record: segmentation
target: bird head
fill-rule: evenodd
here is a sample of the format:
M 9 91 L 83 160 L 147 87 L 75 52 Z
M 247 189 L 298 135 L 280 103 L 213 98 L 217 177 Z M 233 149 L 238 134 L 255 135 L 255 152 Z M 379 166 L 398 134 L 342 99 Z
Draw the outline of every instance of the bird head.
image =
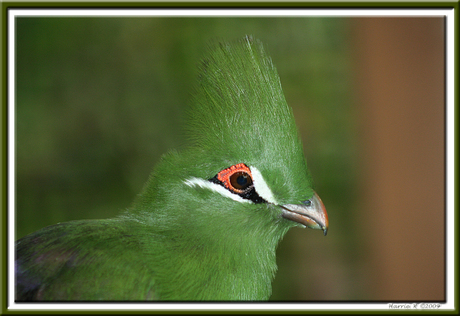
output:
M 198 85 L 189 112 L 189 119 L 186 131 L 192 145 L 182 153 L 173 152 L 165 156 L 153 174 L 145 189 L 150 192 L 142 196 L 153 197 L 153 201 L 144 199 L 140 209 L 147 209 L 153 202 L 157 213 L 155 225 L 171 228 L 171 221 L 176 221 L 178 231 L 182 225 L 195 226 L 204 234 L 215 235 L 215 229 L 225 229 L 229 234 L 241 232 L 242 226 L 249 235 L 251 229 L 263 235 L 278 232 L 281 237 L 292 225 L 320 229 L 326 234 L 328 227 L 328 218 L 323 203 L 312 187 L 312 180 L 309 173 L 291 108 L 286 103 L 277 71 L 260 42 L 248 36 L 236 43 L 219 43 L 202 62 Z M 162 218 L 169 223 L 163 225 Z

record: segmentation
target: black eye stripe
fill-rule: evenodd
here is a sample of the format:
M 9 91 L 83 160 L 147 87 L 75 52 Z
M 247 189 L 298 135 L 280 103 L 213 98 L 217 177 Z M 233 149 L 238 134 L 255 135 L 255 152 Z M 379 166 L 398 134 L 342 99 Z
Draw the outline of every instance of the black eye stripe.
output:
M 263 198 L 259 196 L 255 190 L 254 186 L 252 185 L 242 192 L 236 192 L 229 189 L 225 187 L 224 183 L 217 179 L 217 176 L 214 177 L 208 180 L 209 181 L 220 185 L 225 188 L 231 192 L 240 196 L 243 198 L 250 200 L 255 203 L 267 203 Z

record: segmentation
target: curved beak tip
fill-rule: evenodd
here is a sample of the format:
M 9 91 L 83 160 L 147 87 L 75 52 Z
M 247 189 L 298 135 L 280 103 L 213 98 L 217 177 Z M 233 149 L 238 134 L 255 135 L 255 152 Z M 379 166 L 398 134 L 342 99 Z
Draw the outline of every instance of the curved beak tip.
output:
M 308 206 L 295 204 L 291 204 L 283 205 L 282 208 L 283 211 L 282 216 L 287 219 L 297 222 L 307 227 L 315 229 L 322 229 L 325 237 L 328 231 L 328 216 L 324 205 L 319 197 L 315 192 L 313 196 L 310 200 L 312 204 Z

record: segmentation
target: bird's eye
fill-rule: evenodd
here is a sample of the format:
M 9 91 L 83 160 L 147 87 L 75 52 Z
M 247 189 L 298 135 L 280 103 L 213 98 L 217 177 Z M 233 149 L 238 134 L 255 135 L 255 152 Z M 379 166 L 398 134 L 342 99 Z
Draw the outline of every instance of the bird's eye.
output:
M 227 189 L 231 192 L 251 201 L 255 203 L 266 203 L 266 201 L 257 194 L 254 187 L 253 180 L 250 168 L 243 163 L 239 163 L 221 171 L 214 177 L 208 180 L 214 183 L 221 185 Z
M 244 193 L 246 189 L 248 189 L 252 184 L 252 178 L 250 169 L 244 164 L 240 163 L 241 164 L 234 165 L 219 172 L 216 177 L 218 181 L 222 183 L 226 188 L 233 192 L 238 193 Z
M 303 201 L 302 203 L 307 206 L 311 206 L 312 202 L 311 200 L 305 200 L 307 201 Z
M 236 189 L 240 190 L 244 190 L 249 187 L 252 183 L 252 179 L 250 175 L 247 173 L 243 171 L 239 172 L 236 172 L 232 174 L 229 178 L 230 180 L 230 184 Z

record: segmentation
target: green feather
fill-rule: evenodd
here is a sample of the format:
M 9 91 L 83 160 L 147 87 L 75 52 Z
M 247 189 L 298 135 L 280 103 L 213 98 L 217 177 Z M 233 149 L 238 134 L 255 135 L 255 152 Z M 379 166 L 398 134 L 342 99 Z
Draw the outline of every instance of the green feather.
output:
M 299 204 L 311 198 L 314 193 L 292 112 L 285 100 L 276 69 L 259 41 L 247 37 L 236 43 L 222 43 L 217 45 L 203 62 L 187 128 L 190 146 L 181 153 L 173 152 L 166 154 L 155 168 L 141 193 L 130 208 L 115 219 L 69 222 L 48 227 L 19 240 L 16 245 L 16 300 L 267 300 L 271 293 L 271 283 L 276 270 L 275 249 L 288 229 L 299 224 L 283 217 L 280 205 Z M 199 179 L 206 183 L 222 170 L 241 162 L 258 170 L 278 203 L 254 203 L 232 199 L 206 187 L 187 184 L 187 179 Z
M 272 183 L 272 188 L 277 188 L 277 195 L 283 203 L 291 202 L 299 202 L 312 196 L 311 182 L 291 108 L 287 105 L 276 69 L 260 42 L 247 36 L 237 44 L 219 44 L 202 63 L 202 72 L 193 105 L 190 110 L 190 120 L 188 126 L 189 135 L 195 145 L 209 161 L 215 164 L 215 173 L 221 169 L 242 161 L 249 165 L 261 166 L 259 170 L 267 176 L 266 180 Z

